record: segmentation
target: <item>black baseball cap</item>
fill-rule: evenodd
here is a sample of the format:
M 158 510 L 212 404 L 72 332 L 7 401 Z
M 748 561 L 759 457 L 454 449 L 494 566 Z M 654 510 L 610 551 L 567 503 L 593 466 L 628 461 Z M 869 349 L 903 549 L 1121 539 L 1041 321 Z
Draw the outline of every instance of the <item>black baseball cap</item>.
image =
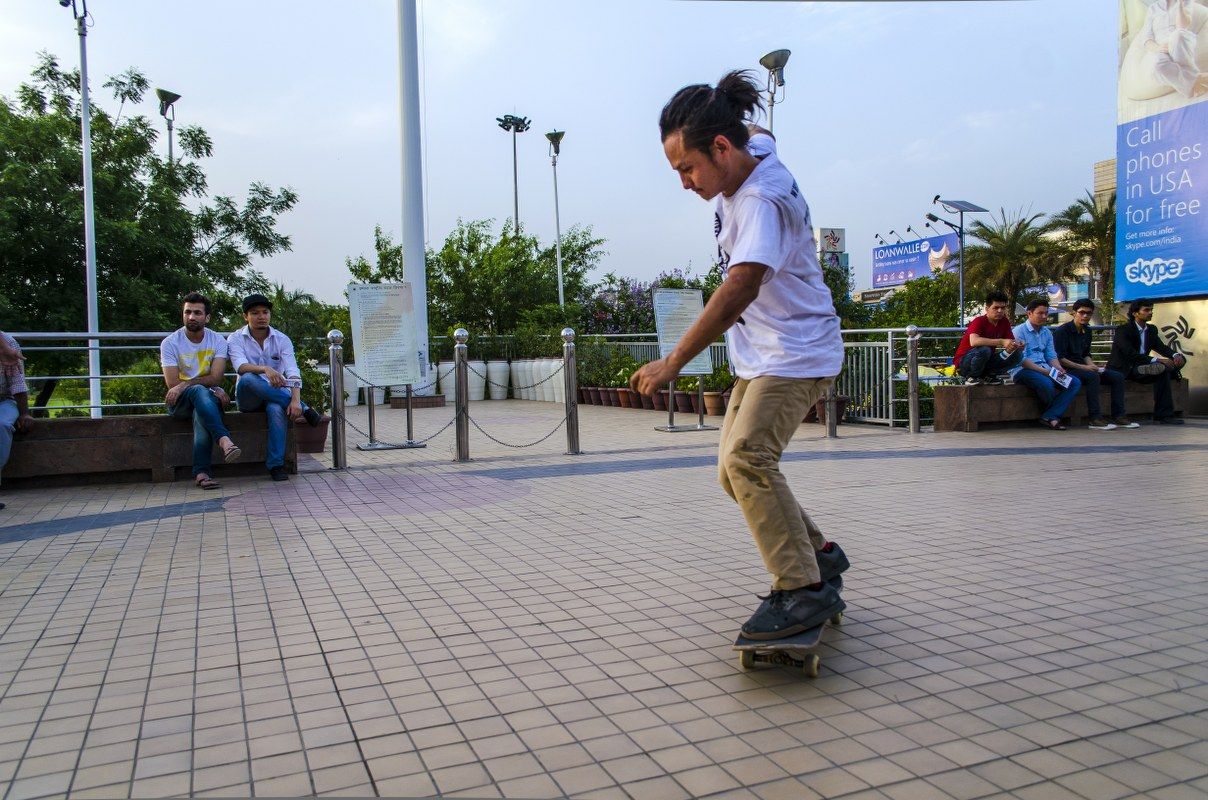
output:
M 271 301 L 263 294 L 255 293 L 246 297 L 242 303 L 242 308 L 245 313 L 258 306 L 265 306 L 271 310 L 273 306 Z

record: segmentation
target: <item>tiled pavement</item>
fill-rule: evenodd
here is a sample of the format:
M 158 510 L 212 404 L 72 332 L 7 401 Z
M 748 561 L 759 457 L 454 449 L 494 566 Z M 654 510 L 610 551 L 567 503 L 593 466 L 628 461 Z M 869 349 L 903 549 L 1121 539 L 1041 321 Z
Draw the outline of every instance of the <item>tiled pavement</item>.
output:
M 742 672 L 728 644 L 767 580 L 737 511 L 714 482 L 716 432 L 658 433 L 656 413 L 583 408 L 583 456 L 565 457 L 562 431 L 532 449 L 506 449 L 472 430 L 471 464 L 451 463 L 451 430 L 423 450 L 350 452 L 348 472 L 329 472 L 315 459 L 287 485 L 246 477 L 205 493 L 185 483 L 6 491 L 0 519 L 0 800 L 42 797 L 342 795 L 633 798 L 1201 798 L 1208 795 L 1208 423 L 1107 432 L 1023 430 L 938 436 L 847 425 L 829 442 L 818 425 L 803 426 L 783 465 L 802 502 L 851 555 L 845 624 L 826 633 L 821 677 L 813 681 L 778 668 Z M 475 403 L 471 413 L 487 432 L 511 444 L 532 441 L 554 429 L 561 414 L 551 403 Z M 452 416 L 450 408 L 416 411 L 417 436 L 433 434 Z M 403 412 L 380 412 L 382 439 L 403 439 Z M 349 415 L 364 428 L 364 408 Z

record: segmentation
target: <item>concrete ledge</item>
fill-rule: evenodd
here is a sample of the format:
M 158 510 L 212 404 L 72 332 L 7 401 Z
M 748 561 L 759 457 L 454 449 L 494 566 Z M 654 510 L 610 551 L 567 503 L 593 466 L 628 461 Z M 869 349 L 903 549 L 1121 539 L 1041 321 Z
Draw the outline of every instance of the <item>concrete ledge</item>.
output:
M 935 421 L 933 429 L 937 432 L 974 432 L 985 427 L 1008 427 L 1032 423 L 1038 419 L 1041 410 L 1037 396 L 1023 385 L 936 385 L 934 392 Z M 1125 407 L 1129 416 L 1152 416 L 1154 406 L 1152 386 L 1126 381 Z M 1187 407 L 1190 384 L 1185 380 L 1172 381 L 1172 392 L 1176 415 L 1181 415 Z M 1067 412 L 1066 417 L 1073 426 L 1087 423 L 1085 392 L 1081 391 Z M 1100 386 L 1100 405 L 1106 414 L 1110 409 L 1110 387 Z
M 81 418 L 37 419 L 29 432 L 15 435 L 10 460 L 3 470 L 3 484 L 17 486 L 42 486 L 116 482 L 169 481 L 192 477 L 192 422 L 159 414 L 106 417 L 101 419 Z M 260 413 L 226 413 L 224 419 L 242 453 L 238 463 L 226 464 L 218 447 L 214 446 L 212 474 L 216 477 L 264 472 L 267 453 L 266 415 Z M 297 473 L 297 446 L 293 425 L 287 431 L 285 467 L 292 475 Z
M 412 399 L 412 409 L 444 407 L 446 403 L 444 394 L 439 394 L 422 396 L 413 394 Z M 389 400 L 389 404 L 392 409 L 406 409 L 406 395 L 397 397 L 392 395 Z

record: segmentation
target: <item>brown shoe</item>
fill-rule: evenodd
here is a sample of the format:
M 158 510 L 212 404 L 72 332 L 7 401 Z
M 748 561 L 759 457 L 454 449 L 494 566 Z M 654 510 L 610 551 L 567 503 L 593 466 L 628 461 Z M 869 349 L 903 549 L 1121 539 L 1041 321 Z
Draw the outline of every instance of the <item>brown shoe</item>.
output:
M 1131 420 L 1125 416 L 1114 418 L 1113 422 L 1117 428 L 1126 428 L 1135 429 L 1141 427 L 1139 423 Z

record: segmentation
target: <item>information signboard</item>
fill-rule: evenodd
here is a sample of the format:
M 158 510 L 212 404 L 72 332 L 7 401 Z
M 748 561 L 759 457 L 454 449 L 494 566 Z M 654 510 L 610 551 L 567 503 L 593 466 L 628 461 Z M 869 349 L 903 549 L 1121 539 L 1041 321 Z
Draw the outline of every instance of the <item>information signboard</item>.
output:
M 656 328 L 658 336 L 660 357 L 667 357 L 693 323 L 699 318 L 704 309 L 703 294 L 700 289 L 677 289 L 657 288 L 652 291 Z M 708 348 L 707 347 L 680 370 L 680 375 L 706 375 L 712 373 L 712 366 Z
M 413 306 L 412 288 L 410 282 L 372 284 L 349 284 L 347 288 L 349 301 L 355 358 L 355 371 L 360 378 L 374 386 L 394 386 L 419 383 L 421 379 Z

